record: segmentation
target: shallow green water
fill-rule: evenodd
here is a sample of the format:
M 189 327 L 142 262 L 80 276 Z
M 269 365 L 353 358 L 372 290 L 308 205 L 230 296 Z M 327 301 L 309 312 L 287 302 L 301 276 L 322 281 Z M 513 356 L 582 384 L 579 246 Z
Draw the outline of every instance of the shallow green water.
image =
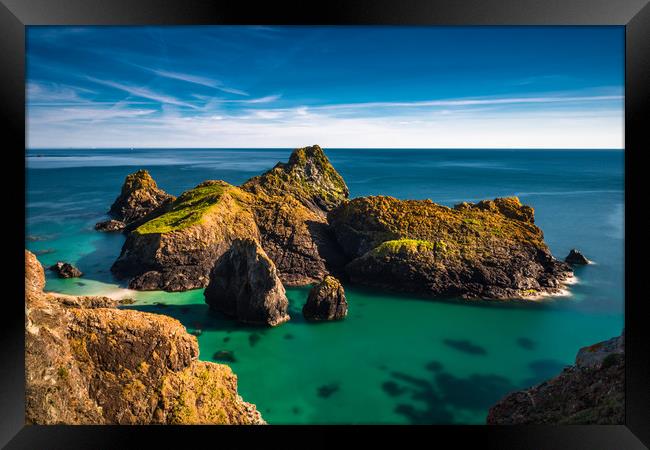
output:
M 579 347 L 620 334 L 623 324 L 622 152 L 521 152 L 484 153 L 468 151 L 436 152 L 379 151 L 371 154 L 340 150 L 327 152 L 350 186 L 353 196 L 385 192 L 403 198 L 431 198 L 442 203 L 516 194 L 536 208 L 536 219 L 555 255 L 562 257 L 575 245 L 597 263 L 576 270 L 579 283 L 571 287 L 571 296 L 534 304 L 510 305 L 432 301 L 386 295 L 346 286 L 350 314 L 344 321 L 320 324 L 305 323 L 300 312 L 309 289 L 288 288 L 291 321 L 273 329 L 242 326 L 208 311 L 201 290 L 179 293 L 129 291 L 112 278 L 108 269 L 120 251 L 124 236 L 98 233 L 91 229 L 117 194 L 124 176 L 140 167 L 150 168 L 161 187 L 175 194 L 209 178 L 239 183 L 288 155 L 289 151 L 205 152 L 197 155 L 183 151 L 139 154 L 133 161 L 125 160 L 124 153 L 104 151 L 94 165 L 75 153 L 55 153 L 49 162 L 36 158 L 28 171 L 27 245 L 46 266 L 60 260 L 72 262 L 86 272 L 82 279 L 59 280 L 48 274 L 47 289 L 74 294 L 101 294 L 138 299 L 133 308 L 174 316 L 198 336 L 202 360 L 215 360 L 215 354 L 226 350 L 236 360 L 227 362 L 238 376 L 240 394 L 257 405 L 268 423 L 484 423 L 488 407 L 511 390 L 525 387 L 554 375 L 573 360 Z M 394 162 L 406 154 L 405 170 L 394 174 Z M 242 158 L 251 161 L 242 168 Z

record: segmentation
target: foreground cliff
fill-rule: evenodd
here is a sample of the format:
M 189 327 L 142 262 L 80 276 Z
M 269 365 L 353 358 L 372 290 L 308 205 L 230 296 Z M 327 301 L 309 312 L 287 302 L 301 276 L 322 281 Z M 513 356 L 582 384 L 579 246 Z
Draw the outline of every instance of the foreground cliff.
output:
M 490 409 L 487 418 L 487 424 L 623 424 L 625 392 L 624 386 L 625 370 L 624 345 L 624 335 L 583 348 L 578 352 L 575 365 L 566 368 L 556 377 L 526 390 L 509 394 Z
M 116 309 L 117 301 L 104 297 L 75 297 L 43 292 L 45 280 L 42 266 L 33 254 L 26 251 L 25 295 L 26 311 L 25 346 L 26 380 L 26 418 L 28 423 L 39 424 L 259 424 L 264 423 L 254 406 L 243 401 L 237 393 L 237 379 L 228 366 L 198 360 L 198 345 L 195 337 L 189 334 L 179 322 L 169 317 L 130 310 Z

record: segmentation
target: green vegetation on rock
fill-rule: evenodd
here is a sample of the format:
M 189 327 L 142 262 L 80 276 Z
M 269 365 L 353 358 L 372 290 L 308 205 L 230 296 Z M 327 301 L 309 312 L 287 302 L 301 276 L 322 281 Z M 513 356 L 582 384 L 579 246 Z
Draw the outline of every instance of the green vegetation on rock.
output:
M 135 233 L 142 234 L 165 233 L 182 229 L 190 226 L 199 223 L 208 211 L 220 201 L 224 193 L 228 192 L 236 199 L 245 195 L 238 188 L 220 180 L 218 181 L 207 181 L 190 190 L 185 192 L 173 202 L 170 211 L 156 218 L 145 223 L 136 229 Z

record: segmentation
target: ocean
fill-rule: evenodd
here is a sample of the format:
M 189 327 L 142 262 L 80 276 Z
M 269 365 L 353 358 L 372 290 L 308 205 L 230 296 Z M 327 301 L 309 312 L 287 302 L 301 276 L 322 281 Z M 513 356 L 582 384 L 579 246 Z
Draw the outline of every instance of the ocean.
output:
M 177 293 L 132 291 L 113 278 L 109 270 L 125 239 L 123 235 L 96 232 L 92 226 L 102 219 L 117 195 L 126 175 L 145 167 L 161 188 L 175 196 L 207 179 L 221 179 L 237 185 L 288 158 L 291 149 L 121 149 L 53 150 L 36 149 L 26 151 L 26 245 L 46 267 L 60 260 L 73 263 L 85 273 L 81 279 L 58 279 L 48 271 L 46 289 L 69 294 L 136 298 L 132 308 L 174 316 L 199 337 L 200 359 L 219 362 L 219 352 L 228 351 L 235 361 L 226 361 L 237 375 L 240 395 L 256 405 L 269 424 L 484 424 L 489 407 L 510 391 L 525 388 L 557 374 L 572 363 L 579 348 L 620 334 L 624 325 L 624 152 L 620 150 L 482 150 L 325 149 L 327 156 L 348 184 L 352 196 L 388 195 L 403 199 L 429 199 L 444 205 L 515 195 L 535 209 L 535 219 L 555 257 L 562 259 L 575 247 L 595 263 L 575 269 L 578 282 L 570 287 L 570 295 L 527 304 L 422 300 L 345 285 L 350 312 L 344 321 L 314 324 L 305 322 L 300 312 L 309 288 L 288 288 L 291 321 L 273 329 L 243 326 L 209 311 L 200 290 Z

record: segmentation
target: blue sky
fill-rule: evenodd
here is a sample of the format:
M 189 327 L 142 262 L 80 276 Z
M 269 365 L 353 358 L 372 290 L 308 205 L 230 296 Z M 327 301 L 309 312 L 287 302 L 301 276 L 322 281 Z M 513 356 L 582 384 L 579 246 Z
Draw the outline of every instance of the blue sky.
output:
M 623 148 L 624 115 L 624 27 L 339 27 L 195 26 L 191 27 L 27 27 L 27 144 L 29 148 L 176 147 L 296 147 L 318 143 L 323 147 L 464 148 Z

